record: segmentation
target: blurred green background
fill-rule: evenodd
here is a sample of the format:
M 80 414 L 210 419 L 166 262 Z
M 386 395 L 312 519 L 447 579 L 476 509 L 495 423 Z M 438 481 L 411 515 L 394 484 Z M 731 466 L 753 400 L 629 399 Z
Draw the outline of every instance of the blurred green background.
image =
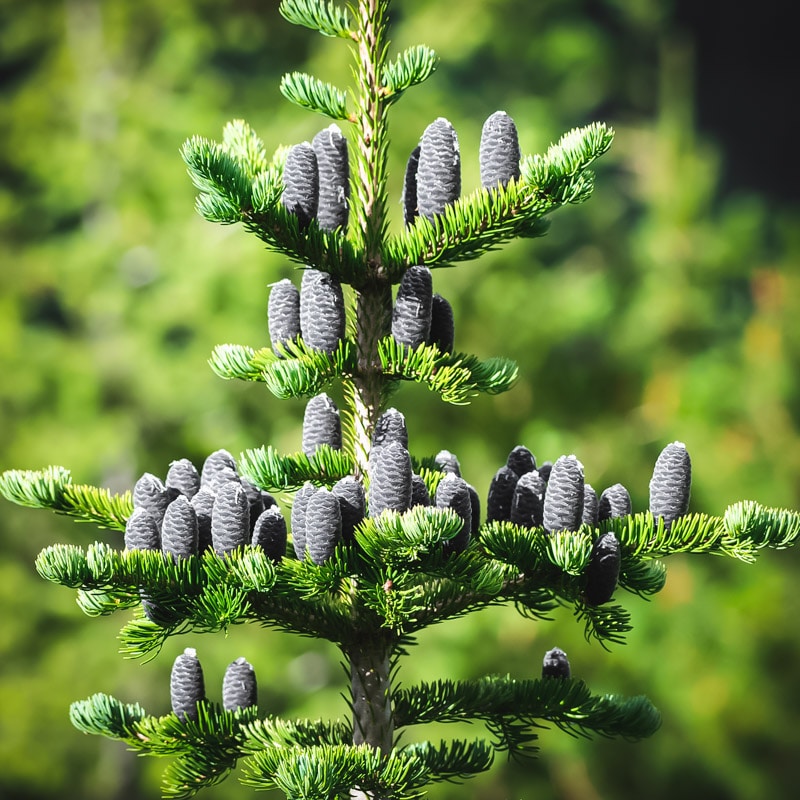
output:
M 435 287 L 455 306 L 458 349 L 517 359 L 523 377 L 513 392 L 453 409 L 417 387 L 403 387 L 394 402 L 406 415 L 414 454 L 457 453 L 465 476 L 482 493 L 514 444 L 526 444 L 541 461 L 574 451 L 597 489 L 619 481 L 629 487 L 636 509 L 646 508 L 649 476 L 660 448 L 676 439 L 686 442 L 694 461 L 693 509 L 716 513 L 740 498 L 800 508 L 800 289 L 797 162 L 791 154 L 798 111 L 791 98 L 793 45 L 786 3 L 764 0 L 756 13 L 715 0 L 698 4 L 663 0 L 395 0 L 394 47 L 425 42 L 443 58 L 438 74 L 399 103 L 391 122 L 392 211 L 397 229 L 402 168 L 424 127 L 438 115 L 449 117 L 460 134 L 466 190 L 478 184 L 477 148 L 483 119 L 500 107 L 517 120 L 523 152 L 541 151 L 568 129 L 600 118 L 618 130 L 614 148 L 598 164 L 597 191 L 588 204 L 559 212 L 546 239 L 514 243 L 501 253 L 435 275 Z M 219 139 L 225 121 L 243 116 L 272 148 L 307 139 L 328 123 L 283 102 L 277 88 L 281 73 L 298 68 L 348 84 L 347 46 L 284 23 L 269 0 L 0 0 L 0 469 L 67 465 L 77 480 L 124 490 L 145 470 L 164 476 L 170 460 L 272 443 L 286 452 L 299 449 L 303 403 L 278 401 L 260 385 L 222 382 L 205 362 L 217 342 L 265 345 L 267 285 L 294 272 L 239 228 L 217 227 L 198 218 L 178 149 L 192 133 Z M 607 653 L 586 641 L 566 610 L 548 624 L 527 622 L 508 610 L 487 611 L 425 633 L 400 674 L 403 681 L 509 672 L 520 678 L 537 675 L 544 651 L 557 644 L 569 652 L 574 671 L 599 691 L 648 694 L 665 715 L 662 730 L 648 742 L 575 741 L 557 732 L 543 731 L 541 760 L 518 767 L 499 758 L 493 771 L 466 785 L 437 787 L 432 798 L 564 798 L 794 798 L 800 775 L 800 593 L 800 553 L 766 553 L 754 567 L 699 557 L 670 559 L 668 586 L 651 604 L 626 595 L 635 627 L 626 644 Z M 100 690 L 165 714 L 171 661 L 185 646 L 197 646 L 210 695 L 216 698 L 226 664 L 243 654 L 257 667 L 262 711 L 293 716 L 343 715 L 345 682 L 334 649 L 278 633 L 236 628 L 227 636 L 175 640 L 149 665 L 125 661 L 115 651 L 120 619 L 86 620 L 69 592 L 39 580 L 32 567 L 39 549 L 58 540 L 83 544 L 116 536 L 3 502 L 0 513 L 0 797 L 23 798 L 157 798 L 161 762 L 136 759 L 120 745 L 77 733 L 66 719 L 69 703 Z M 224 800 L 250 794 L 233 779 L 206 794 Z M 455 731 L 433 729 L 415 734 L 438 737 Z

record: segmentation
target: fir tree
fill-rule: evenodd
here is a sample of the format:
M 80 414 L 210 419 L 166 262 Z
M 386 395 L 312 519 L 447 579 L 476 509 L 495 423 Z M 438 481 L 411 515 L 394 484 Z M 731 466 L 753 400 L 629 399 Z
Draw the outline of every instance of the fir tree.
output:
M 601 123 L 569 131 L 543 155 L 522 156 L 513 119 L 495 111 L 484 124 L 479 155 L 482 186 L 462 196 L 458 136 L 444 117 L 429 123 L 408 163 L 403 192 L 404 231 L 389 235 L 387 223 L 388 111 L 404 92 L 427 79 L 436 69 L 436 54 L 421 44 L 388 59 L 388 0 L 359 0 L 346 9 L 326 0 L 282 0 L 285 19 L 351 43 L 357 87 L 347 92 L 303 72 L 285 75 L 280 88 L 290 101 L 350 126 L 346 137 L 336 124 L 270 158 L 258 136 L 242 120 L 228 123 L 221 144 L 194 136 L 182 153 L 198 192 L 197 210 L 213 223 L 238 223 L 304 269 L 300 285 L 279 281 L 269 296 L 269 348 L 221 344 L 210 358 L 219 376 L 264 383 L 278 398 L 309 398 L 302 444 L 287 456 L 266 445 L 235 457 L 220 449 L 199 467 L 179 457 L 163 479 L 147 473 L 124 495 L 75 483 L 64 467 L 3 473 L 0 491 L 19 505 L 50 509 L 121 532 L 120 547 L 55 545 L 41 552 L 36 565 L 43 578 L 77 589 L 80 606 L 90 616 L 133 610 L 120 635 L 126 656 L 155 655 L 171 634 L 216 632 L 246 622 L 331 641 L 339 647 L 350 674 L 349 713 L 340 721 L 284 720 L 257 705 L 256 673 L 243 656 L 234 660 L 211 693 L 195 648 L 188 648 L 174 662 L 169 689 L 173 713 L 160 717 L 100 693 L 72 705 L 70 716 L 77 729 L 121 740 L 140 753 L 173 757 L 164 779 L 165 797 L 189 797 L 241 765 L 243 782 L 257 789 L 279 787 L 289 798 L 329 798 L 357 793 L 378 797 L 414 797 L 437 781 L 463 779 L 490 768 L 497 751 L 519 758 L 534 754 L 537 728 L 548 722 L 568 732 L 642 738 L 657 731 L 660 715 L 647 699 L 593 694 L 558 647 L 543 653 L 541 673 L 458 681 L 442 678 L 402 689 L 394 679 L 419 630 L 491 605 L 512 603 L 526 616 L 542 620 L 555 605 L 571 605 L 591 640 L 620 643 L 630 628 L 629 613 L 613 599 L 619 587 L 642 596 L 656 594 L 666 582 L 662 557 L 681 552 L 714 553 L 750 562 L 762 547 L 789 547 L 800 533 L 800 515 L 741 501 L 717 517 L 688 512 L 691 461 L 683 443 L 667 444 L 650 479 L 650 510 L 634 512 L 626 487 L 616 483 L 597 496 L 575 454 L 540 464 L 524 444 L 513 449 L 483 498 L 462 474 L 458 458 L 446 450 L 431 458 L 415 457 L 401 411 L 387 407 L 401 381 L 416 381 L 455 405 L 512 388 L 517 367 L 501 357 L 484 361 L 455 349 L 455 326 L 447 299 L 433 292 L 435 269 L 474 259 L 516 237 L 543 235 L 550 212 L 587 199 L 593 190 L 592 162 L 610 147 L 614 133 Z M 432 722 L 482 721 L 491 738 L 401 745 L 397 735 L 407 726 Z M 323 390 L 337 381 L 344 391 L 341 412 Z M 288 522 L 272 492 L 292 502 Z

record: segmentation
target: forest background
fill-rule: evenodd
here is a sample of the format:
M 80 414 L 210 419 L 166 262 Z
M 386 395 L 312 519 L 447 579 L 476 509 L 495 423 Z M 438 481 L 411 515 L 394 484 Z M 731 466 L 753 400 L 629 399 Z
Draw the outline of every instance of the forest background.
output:
M 466 478 L 483 493 L 512 446 L 525 443 L 540 461 L 575 452 L 597 488 L 620 481 L 630 489 L 635 509 L 645 509 L 651 468 L 661 447 L 676 439 L 686 442 L 694 463 L 693 510 L 717 513 L 744 497 L 777 506 L 800 507 L 800 238 L 797 160 L 791 157 L 798 120 L 788 3 L 762 0 L 757 12 L 718 0 L 696 3 L 674 0 L 396 0 L 394 47 L 425 42 L 442 56 L 437 75 L 398 104 L 391 120 L 391 177 L 396 227 L 404 161 L 429 121 L 445 115 L 460 134 L 465 188 L 478 185 L 477 148 L 483 119 L 500 107 L 516 119 L 524 152 L 540 152 L 569 128 L 602 119 L 618 131 L 612 151 L 599 162 L 596 194 L 587 204 L 555 215 L 550 235 L 436 274 L 436 287 L 455 307 L 457 349 L 517 359 L 522 380 L 510 393 L 454 409 L 416 386 L 397 395 L 416 453 L 456 452 Z M 347 84 L 346 49 L 284 22 L 268 0 L 0 0 L 0 469 L 67 465 L 77 480 L 124 490 L 145 470 L 164 476 L 170 460 L 272 443 L 284 453 L 299 450 L 303 402 L 278 402 L 260 385 L 222 382 L 205 363 L 216 343 L 267 344 L 266 287 L 294 270 L 241 230 L 206 224 L 193 210 L 194 192 L 177 151 L 192 133 L 219 139 L 225 121 L 245 117 L 271 148 L 310 139 L 326 122 L 281 100 L 279 75 L 298 68 Z M 662 730 L 645 743 L 570 740 L 559 732 L 543 732 L 541 760 L 520 766 L 504 763 L 467 785 L 438 788 L 431 797 L 518 798 L 789 798 L 800 780 L 800 633 L 799 552 L 765 553 L 754 567 L 700 557 L 670 558 L 667 587 L 651 602 L 623 597 L 633 613 L 634 631 L 609 653 L 587 642 L 566 610 L 552 623 L 531 623 L 509 609 L 485 611 L 426 633 L 406 665 L 405 680 L 504 673 L 535 678 L 545 650 L 558 644 L 594 690 L 648 694 L 665 716 Z M 227 636 L 171 640 L 155 663 L 124 662 L 115 649 L 119 619 L 86 620 L 68 593 L 38 579 L 32 566 L 39 549 L 58 540 L 84 544 L 117 536 L 3 503 L 0 526 L 0 796 L 14 800 L 156 798 L 161 763 L 137 760 L 120 745 L 80 735 L 67 721 L 68 703 L 101 690 L 160 714 L 169 709 L 168 674 L 173 658 L 187 645 L 197 646 L 211 690 L 231 660 L 242 654 L 257 668 L 262 712 L 324 717 L 344 714 L 343 677 L 332 648 L 275 632 L 235 628 Z M 207 793 L 222 800 L 250 795 L 233 779 Z

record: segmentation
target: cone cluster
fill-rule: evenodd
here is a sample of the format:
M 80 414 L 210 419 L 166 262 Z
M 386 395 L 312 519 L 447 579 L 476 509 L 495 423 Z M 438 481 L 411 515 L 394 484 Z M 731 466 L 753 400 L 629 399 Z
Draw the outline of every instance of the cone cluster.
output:
M 271 346 L 278 356 L 283 356 L 286 345 L 301 338 L 307 347 L 331 354 L 335 352 L 344 337 L 346 323 L 343 290 L 340 282 L 328 273 L 309 268 L 304 270 L 300 290 L 288 278 L 271 285 L 268 303 L 268 324 Z
M 413 349 L 425 344 L 435 345 L 443 353 L 452 353 L 454 348 L 454 318 L 451 305 L 443 296 L 433 293 L 432 276 L 429 268 L 420 265 L 409 267 L 404 274 L 399 285 L 392 312 L 391 335 L 397 343 Z
M 172 711 L 183 722 L 197 722 L 200 715 L 200 708 L 206 701 L 203 671 L 195 650 L 188 648 L 174 660 L 170 680 L 170 691 Z M 257 684 L 254 669 L 245 659 L 240 657 L 228 666 L 224 676 L 222 689 L 223 709 L 233 712 L 255 706 L 257 701 Z
M 218 450 L 207 457 L 200 472 L 187 458 L 176 461 L 170 465 L 165 481 L 147 472 L 136 483 L 133 494 L 134 510 L 126 523 L 125 544 L 127 549 L 161 550 L 176 559 L 198 555 L 210 548 L 221 556 L 239 547 L 251 544 L 261 547 L 276 561 L 285 553 L 287 536 L 285 520 L 272 495 L 259 489 L 238 474 L 233 456 L 225 450 Z
M 426 128 L 417 147 L 413 150 L 408 160 L 404 180 L 402 200 L 405 224 L 410 226 L 419 215 L 432 221 L 461 196 L 461 157 L 458 137 L 451 123 L 441 116 Z M 483 126 L 479 151 L 479 163 L 482 187 L 488 190 L 506 186 L 510 181 L 519 179 L 521 154 L 516 126 L 511 117 L 503 111 L 497 111 L 486 120 Z
M 332 124 L 314 137 L 311 143 L 303 142 L 290 148 L 284 165 L 282 202 L 288 211 L 297 217 L 301 227 L 306 227 L 313 219 L 322 230 L 332 231 L 339 228 L 346 229 L 349 215 L 349 162 L 347 141 L 338 126 Z
M 548 533 L 563 531 L 576 531 L 583 525 L 595 528 L 603 521 L 633 514 L 630 494 L 622 484 L 617 483 L 605 489 L 599 497 L 593 487 L 585 481 L 583 464 L 573 455 L 562 456 L 553 463 L 545 462 L 537 467 L 536 459 L 526 447 L 521 445 L 512 449 L 505 464 L 498 469 L 491 482 L 487 498 L 487 522 L 506 521 L 524 527 L 541 527 Z M 691 475 L 691 463 L 685 446 L 678 441 L 664 448 L 657 461 L 650 484 L 650 511 L 668 526 L 688 511 Z M 617 584 L 621 565 L 621 549 L 619 541 L 613 532 L 607 532 L 596 539 L 585 574 L 584 598 L 589 605 L 599 605 L 610 600 Z

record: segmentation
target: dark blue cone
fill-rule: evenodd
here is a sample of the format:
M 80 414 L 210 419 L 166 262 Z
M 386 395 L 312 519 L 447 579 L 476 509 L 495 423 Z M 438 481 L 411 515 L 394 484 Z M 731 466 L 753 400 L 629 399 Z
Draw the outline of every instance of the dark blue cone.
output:
M 507 185 L 510 180 L 520 178 L 520 159 L 521 155 L 516 126 L 510 116 L 502 111 L 497 111 L 486 120 L 483 127 L 479 152 L 481 182 L 484 188 L 489 189 Z
M 412 474 L 412 493 L 411 506 L 427 506 L 431 505 L 431 497 L 424 479 L 419 474 Z
M 303 560 L 305 556 L 307 544 L 306 523 L 306 511 L 309 500 L 316 490 L 312 484 L 307 483 L 296 492 L 291 509 L 291 528 L 293 549 L 298 560 Z
M 419 214 L 417 199 L 417 175 L 421 148 L 417 145 L 412 152 L 408 160 L 404 177 L 402 197 L 402 201 L 404 216 L 404 225 L 410 226 Z
M 253 546 L 260 547 L 272 561 L 277 563 L 285 556 L 287 545 L 287 528 L 286 521 L 278 506 L 273 505 L 262 512 L 256 520 L 253 530 L 251 542 Z
M 522 474 L 515 488 L 511 506 L 510 521 L 515 524 L 527 527 L 541 527 L 543 523 L 543 512 L 546 484 L 536 470 Z
M 349 205 L 349 166 L 347 141 L 336 124 L 332 124 L 312 138 L 312 146 L 317 160 L 319 180 L 319 193 L 317 215 L 317 222 L 323 230 L 332 231 L 338 228 L 346 229 L 348 223 Z
M 319 566 L 323 564 L 332 557 L 336 546 L 342 538 L 342 523 L 341 512 L 338 498 L 329 490 L 324 487 L 317 490 L 309 499 L 306 509 L 305 519 L 306 523 L 306 547 L 312 562 Z
M 600 496 L 598 504 L 598 521 L 626 516 L 632 514 L 632 505 L 630 495 L 626 488 L 621 484 L 617 483 L 605 489 Z
M 356 527 L 364 518 L 366 514 L 366 498 L 363 486 L 354 476 L 346 476 L 338 481 L 332 488 L 332 492 L 339 502 L 342 524 L 342 538 L 344 542 L 351 543 L 354 539 L 354 531 Z
M 502 466 L 495 474 L 490 485 L 487 497 L 487 522 L 500 521 L 509 521 L 511 516 L 511 509 L 513 496 L 519 476 L 507 466 Z
M 302 449 L 306 456 L 312 457 L 320 445 L 327 445 L 337 450 L 342 448 L 342 433 L 340 413 L 332 399 L 327 394 L 323 393 L 309 399 L 305 409 L 302 433 Z
M 195 511 L 198 524 L 198 552 L 202 553 L 206 550 L 213 547 L 211 531 L 211 526 L 212 514 L 215 498 L 214 492 L 207 488 L 201 488 L 192 500 L 192 505 Z
M 544 501 L 543 514 L 543 525 L 548 532 L 563 531 L 577 531 L 582 521 L 584 497 L 584 473 L 583 466 L 574 455 L 559 457 L 551 469 Z
M 300 293 L 296 286 L 288 279 L 284 279 L 271 285 L 268 302 L 268 328 L 272 348 L 281 356 L 280 349 L 288 343 L 296 340 L 301 335 L 300 312 Z
M 205 460 L 201 472 L 201 487 L 207 486 L 213 482 L 214 478 L 217 474 L 226 468 L 236 472 L 236 464 L 232 455 L 227 450 L 221 449 L 210 454 Z
M 548 650 L 544 657 L 542 667 L 542 678 L 557 678 L 568 679 L 571 675 L 571 671 L 569 662 L 566 653 L 558 647 Z
M 146 472 L 136 482 L 133 492 L 133 508 L 142 508 L 148 511 L 160 526 L 167 507 L 178 494 L 178 490 L 165 487 L 164 483 L 156 476 Z
M 190 499 L 194 497 L 200 487 L 200 475 L 192 462 L 187 459 L 181 459 L 171 462 L 165 481 L 166 487 L 175 489 L 185 496 Z
M 161 543 L 159 525 L 153 516 L 144 508 L 139 508 L 134 510 L 126 522 L 124 541 L 127 550 L 161 550 Z
M 403 447 L 408 448 L 408 435 L 404 416 L 401 412 L 394 408 L 389 408 L 380 416 L 376 422 L 373 433 L 372 442 L 373 447 L 385 445 L 393 441 L 399 442 Z
M 608 532 L 597 539 L 593 547 L 588 566 L 585 573 L 586 579 L 585 597 L 587 604 L 595 606 L 608 602 L 611 598 L 617 585 L 621 563 L 621 551 L 619 542 L 613 532 Z
M 196 513 L 188 498 L 180 494 L 167 508 L 162 525 L 162 550 L 176 559 L 187 558 L 198 554 L 199 531 Z
M 459 198 L 461 191 L 461 162 L 459 144 L 455 130 L 447 119 L 440 117 L 428 126 L 422 136 L 419 162 L 417 172 L 417 203 L 419 214 L 431 220 L 437 215 L 443 214 L 447 206 L 453 203 Z
M 253 707 L 257 702 L 257 683 L 254 668 L 241 656 L 229 665 L 224 676 L 222 693 L 224 710 L 232 712 Z
M 407 511 L 411 504 L 412 469 L 409 453 L 399 441 L 392 441 L 385 445 L 373 448 L 370 454 L 368 466 L 369 482 L 368 507 L 369 516 L 376 517 L 386 510 L 401 512 Z
M 528 448 L 522 445 L 518 445 L 511 450 L 507 458 L 506 466 L 513 470 L 520 477 L 535 470 L 536 464 L 534 456 Z
M 290 147 L 288 152 L 284 168 L 282 202 L 288 211 L 297 216 L 301 228 L 306 227 L 310 221 L 317 217 L 319 190 L 319 176 L 317 159 L 311 144 L 306 142 Z
M 430 333 L 432 309 L 432 278 L 430 270 L 424 266 L 412 266 L 407 269 L 401 280 L 393 309 L 391 330 L 392 336 L 397 343 L 413 348 L 417 347 L 428 342 Z
M 250 533 L 249 504 L 246 492 L 240 483 L 228 482 L 222 485 L 216 496 L 212 512 L 211 529 L 213 549 L 219 555 L 224 555 L 238 548 L 250 543 L 251 537 Z
M 447 450 L 441 450 L 434 458 L 434 462 L 440 470 L 446 473 L 450 473 L 460 477 L 461 475 L 460 464 L 457 457 L 454 454 Z
M 193 648 L 187 648 L 175 660 L 172 668 L 170 682 L 170 690 L 172 710 L 181 721 L 198 721 L 198 710 L 197 705 L 205 700 L 205 693 L 203 673 L 200 663 Z
M 658 457 L 650 484 L 650 499 L 649 508 L 654 517 L 664 519 L 665 526 L 669 528 L 674 521 L 688 512 L 691 486 L 691 460 L 684 444 L 680 442 L 674 442 L 666 446 Z
M 584 506 L 582 518 L 582 523 L 593 527 L 597 526 L 599 520 L 598 516 L 599 512 L 599 500 L 596 492 L 590 484 L 585 484 L 584 489 Z
M 456 536 L 443 543 L 443 550 L 446 555 L 462 553 L 469 544 L 472 527 L 472 504 L 468 484 L 461 477 L 449 472 L 440 482 L 437 488 L 435 502 L 437 508 L 451 508 L 463 521 L 462 527 Z
M 452 353 L 454 349 L 454 316 L 452 307 L 446 299 L 438 294 L 434 294 L 432 298 L 431 321 L 428 343 L 437 347 L 443 353 Z
M 342 288 L 338 280 L 327 273 L 313 269 L 306 269 L 303 275 L 300 293 L 300 311 L 301 331 L 304 342 L 310 348 L 332 354 L 338 347 L 345 334 L 345 310 Z

